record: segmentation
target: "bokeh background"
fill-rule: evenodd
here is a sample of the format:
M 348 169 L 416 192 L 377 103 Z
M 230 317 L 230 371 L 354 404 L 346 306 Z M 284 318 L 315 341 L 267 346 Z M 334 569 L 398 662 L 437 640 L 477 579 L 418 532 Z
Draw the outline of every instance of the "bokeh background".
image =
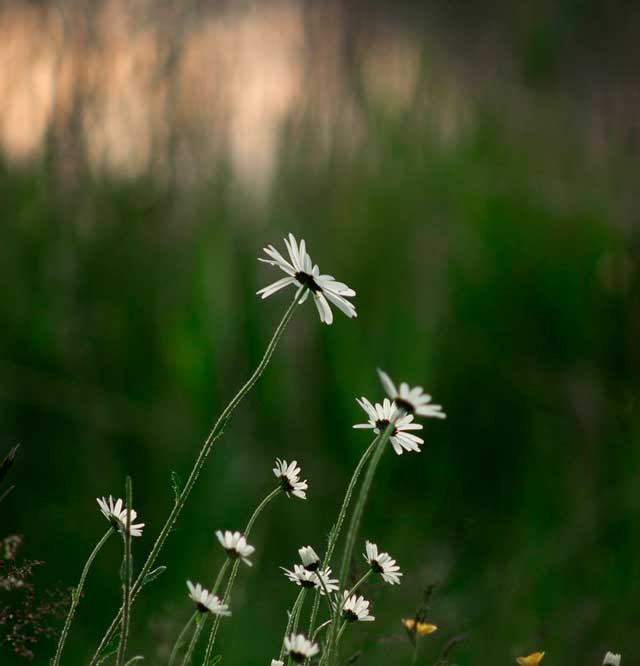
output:
M 605 650 L 623 651 L 623 661 L 638 661 L 640 505 L 638 194 L 639 120 L 637 5 L 566 0 L 523 3 L 314 2 L 299 0 L 251 2 L 90 1 L 0 2 L 0 454 L 22 443 L 11 477 L 17 488 L 0 507 L 3 535 L 23 534 L 22 557 L 45 561 L 37 571 L 38 590 L 75 584 L 87 555 L 106 527 L 94 497 L 122 493 L 126 473 L 134 477 L 135 506 L 148 526 L 135 548 L 140 562 L 172 505 L 171 470 L 184 478 L 215 416 L 255 366 L 292 293 L 260 302 L 255 291 L 280 276 L 255 260 L 265 243 L 279 244 L 287 231 L 305 237 L 315 262 L 357 289 L 358 319 L 322 326 L 311 303 L 297 312 L 264 378 L 236 412 L 159 561 L 170 568 L 136 604 L 131 650 L 160 665 L 190 610 L 184 580 L 208 580 L 222 559 L 212 533 L 218 528 L 242 529 L 255 504 L 273 487 L 273 458 L 298 458 L 310 483 L 308 502 L 280 499 L 267 510 L 255 529 L 256 563 L 243 572 L 220 640 L 225 664 L 265 664 L 275 654 L 295 592 L 277 568 L 291 565 L 303 543 L 321 548 L 352 470 L 370 438 L 350 426 L 363 420 L 354 397 L 382 398 L 375 366 L 427 388 L 446 408 L 449 420 L 426 423 L 424 453 L 384 457 L 362 533 L 396 556 L 406 576 L 400 588 L 368 587 L 378 621 L 350 632 L 343 654 L 363 649 L 362 664 L 408 664 L 412 653 L 399 621 L 416 610 L 423 588 L 436 583 L 429 615 L 440 631 L 425 639 L 419 663 L 432 665 L 449 637 L 471 633 L 452 655 L 458 664 L 510 664 L 519 654 L 546 649 L 545 664 L 599 664 Z M 113 539 L 95 564 L 67 646 L 67 664 L 84 664 L 119 603 L 119 544 Z M 47 664 L 55 643 L 43 638 L 32 663 Z M 0 648 L 2 664 L 22 663 L 5 643 Z M 1 606 L 16 601 L 2 591 Z

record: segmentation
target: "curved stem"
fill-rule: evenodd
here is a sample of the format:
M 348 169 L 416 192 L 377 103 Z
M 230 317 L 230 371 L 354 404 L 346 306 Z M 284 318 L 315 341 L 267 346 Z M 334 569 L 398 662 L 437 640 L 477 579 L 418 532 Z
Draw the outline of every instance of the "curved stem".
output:
M 70 608 L 66 618 L 64 626 L 59 639 L 55 655 L 52 662 L 51 666 L 59 666 L 61 656 L 70 628 L 85 582 L 89 570 L 98 553 L 107 541 L 110 536 L 114 533 L 114 528 L 111 526 L 95 547 L 84 566 L 78 585 L 72 591 L 72 595 Z
M 300 604 L 304 596 L 305 589 L 301 588 L 297 596 L 293 606 L 290 612 L 281 647 L 279 657 L 279 661 L 283 661 L 284 653 L 285 650 L 284 645 L 284 639 L 290 635 L 292 623 L 299 604 Z
M 392 420 L 385 429 L 376 439 L 372 456 L 366 472 L 350 522 L 342 560 L 339 578 L 341 590 L 345 589 L 355 542 L 374 476 L 388 441 L 395 427 L 395 420 Z M 336 604 L 333 616 L 334 620 L 328 640 L 323 663 L 335 661 L 334 654 L 337 643 L 336 634 L 337 620 L 341 604 Z
M 328 619 L 330 620 L 327 620 L 316 628 L 311 638 L 311 640 L 315 642 L 315 640 L 319 632 L 326 627 L 331 624 L 332 620 L 333 619 Z
M 376 436 L 361 457 L 356 467 L 348 485 L 335 525 L 331 531 L 323 565 L 328 566 L 336 546 L 346 515 L 355 488 L 361 473 L 380 436 Z M 319 591 L 317 591 L 314 600 L 312 608 L 309 626 L 309 635 L 313 632 L 320 604 Z
M 214 443 L 222 434 L 225 424 L 241 401 L 251 389 L 262 374 L 267 366 L 298 304 L 302 288 L 300 288 L 283 316 L 266 348 L 265 352 L 255 371 L 225 408 L 214 424 L 200 451 L 185 485 L 177 499 L 132 588 L 132 604 L 143 585 L 143 581 L 153 566 L 160 552 L 191 492 L 195 484 Z M 100 643 L 90 662 L 90 666 L 95 666 L 98 662 L 101 653 L 115 632 L 123 612 L 122 606 Z
M 266 496 L 254 511 L 248 522 L 244 532 L 245 539 L 247 538 L 256 520 L 265 507 L 277 496 L 282 492 L 282 488 L 279 486 Z M 210 632 L 203 664 L 206 666 L 209 662 L 215 641 L 221 618 L 218 614 L 214 619 Z M 223 598 L 223 603 L 229 603 L 231 592 L 233 588 L 240 564 L 240 560 L 235 560 Z M 216 581 L 216 588 L 220 582 Z
M 184 641 L 186 635 L 191 625 L 196 619 L 198 615 L 198 611 L 195 611 L 191 616 L 183 628 L 176 641 L 173 648 L 169 659 L 168 666 L 173 666 L 178 653 Z
M 125 530 L 123 536 L 124 545 L 123 564 L 123 572 L 124 576 L 123 587 L 123 608 L 121 632 L 116 661 L 116 666 L 124 666 L 130 619 L 131 584 L 132 578 L 131 534 L 132 485 L 131 477 L 127 476 L 126 481 L 126 506 L 125 504 L 126 513 Z
M 369 569 L 356 583 L 349 592 L 348 595 L 349 596 L 353 595 L 366 580 L 372 575 L 373 571 L 372 569 Z

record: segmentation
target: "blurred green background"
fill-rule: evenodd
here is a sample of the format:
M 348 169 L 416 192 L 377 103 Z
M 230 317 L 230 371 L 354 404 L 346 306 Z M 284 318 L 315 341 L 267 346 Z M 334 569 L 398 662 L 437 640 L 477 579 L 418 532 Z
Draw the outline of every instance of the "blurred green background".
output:
M 290 231 L 306 239 L 313 261 L 357 290 L 358 319 L 322 326 L 311 303 L 298 310 L 269 368 L 227 428 L 159 561 L 170 568 L 134 606 L 132 652 L 160 665 L 189 612 L 185 579 L 208 581 L 222 560 L 214 529 L 242 529 L 254 507 L 273 486 L 273 458 L 297 458 L 310 485 L 308 502 L 279 499 L 262 516 L 251 539 L 257 549 L 254 568 L 243 570 L 220 641 L 225 664 L 265 664 L 276 655 L 295 590 L 278 568 L 292 565 L 302 544 L 321 549 L 353 468 L 370 439 L 350 426 L 364 420 L 354 397 L 383 398 L 374 368 L 425 387 L 446 409 L 448 420 L 426 422 L 423 453 L 384 456 L 361 536 L 375 541 L 397 559 L 405 575 L 401 587 L 368 586 L 377 622 L 350 630 L 343 653 L 364 650 L 359 664 L 408 664 L 412 653 L 399 621 L 415 612 L 423 588 L 436 583 L 429 616 L 440 630 L 424 640 L 420 664 L 432 664 L 450 637 L 471 632 L 451 656 L 459 664 L 509 664 L 520 654 L 546 649 L 545 664 L 599 664 L 606 649 L 637 660 L 640 434 L 639 420 L 638 119 L 634 6 L 566 2 L 483 8 L 399 3 L 231 3 L 3 3 L 0 42 L 0 216 L 0 454 L 19 442 L 23 445 L 10 477 L 17 487 L 1 507 L 3 535 L 24 534 L 21 556 L 46 562 L 37 572 L 38 589 L 74 585 L 90 550 L 106 528 L 94 498 L 123 492 L 125 474 L 133 475 L 136 508 L 147 526 L 134 554 L 141 563 L 172 504 L 171 470 L 185 478 L 213 420 L 255 366 L 292 292 L 259 301 L 254 292 L 280 276 L 255 258 Z M 113 539 L 95 564 L 68 643 L 66 663 L 83 665 L 119 605 L 119 544 Z M 36 644 L 34 664 L 47 664 L 55 642 Z M 2 664 L 22 663 L 5 644 L 0 649 Z

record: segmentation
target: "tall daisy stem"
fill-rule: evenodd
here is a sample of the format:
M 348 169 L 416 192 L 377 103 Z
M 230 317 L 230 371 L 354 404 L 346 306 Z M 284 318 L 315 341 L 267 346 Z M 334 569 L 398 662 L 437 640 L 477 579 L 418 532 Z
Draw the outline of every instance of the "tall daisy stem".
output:
M 373 452 L 362 483 L 350 522 L 345 545 L 339 578 L 340 584 L 340 589 L 345 590 L 349 569 L 357 535 L 359 530 L 362 517 L 374 477 L 388 441 L 395 427 L 395 419 L 392 419 L 385 429 L 376 440 Z M 337 619 L 341 610 L 341 604 L 337 603 L 335 608 L 332 626 L 325 653 L 326 658 L 322 663 L 335 664 L 337 657 L 336 648 L 338 642 L 336 638 Z
M 291 610 L 289 616 L 283 639 L 281 648 L 279 656 L 279 661 L 283 661 L 284 653 L 284 639 L 290 635 L 291 631 L 292 624 L 299 605 L 301 604 L 304 597 L 305 588 L 301 588 L 295 600 Z
M 125 485 L 126 511 L 125 529 L 123 535 L 124 546 L 123 565 L 123 611 L 120 638 L 116 661 L 116 666 L 124 666 L 129 629 L 130 619 L 132 568 L 131 541 L 132 484 L 131 477 L 127 476 Z
M 254 511 L 248 522 L 244 532 L 245 539 L 247 538 L 256 520 L 265 507 L 277 496 L 284 490 L 279 486 L 266 496 Z M 216 615 L 210 632 L 203 664 L 207 666 L 210 660 L 220 622 L 221 616 Z M 237 560 L 233 563 L 233 567 L 228 581 L 223 600 L 223 604 L 228 604 L 238 571 L 241 560 Z
M 326 568 L 329 564 L 342 529 L 355 487 L 366 463 L 374 449 L 379 437 L 376 437 L 362 455 L 356 467 L 348 485 L 335 525 L 331 531 L 323 564 Z M 320 604 L 320 591 L 316 590 L 314 597 L 309 626 L 309 635 L 313 632 Z
M 50 666 L 59 666 L 60 660 L 65 643 L 68 636 L 71 624 L 73 619 L 83 590 L 87 575 L 97 555 L 109 538 L 115 531 L 112 526 L 104 535 L 95 547 L 84 566 L 78 585 L 72 590 L 71 599 L 71 604 L 58 643 L 55 656 Z
M 353 595 L 368 578 L 372 575 L 373 571 L 372 569 L 369 569 L 355 584 L 348 593 L 348 597 L 349 596 Z
M 196 619 L 196 626 L 193 633 L 192 638 L 189 645 L 182 662 L 182 666 L 187 666 L 190 664 L 193 653 L 204 625 L 207 618 L 206 614 L 201 614 L 201 617 Z
M 225 408 L 214 424 L 198 455 L 190 474 L 146 560 L 132 588 L 132 604 L 141 589 L 146 576 L 151 570 L 165 542 L 172 530 L 196 482 L 214 443 L 222 434 L 226 423 L 236 408 L 258 380 L 266 368 L 298 304 L 302 288 L 300 288 L 279 323 L 271 339 L 259 364 L 251 376 Z M 123 611 L 122 606 L 106 632 L 90 662 L 90 666 L 94 666 L 98 663 L 101 653 L 114 634 L 121 619 Z
M 302 588 L 292 624 L 291 631 L 292 634 L 297 634 L 298 627 L 301 611 L 304 604 L 304 600 L 306 596 L 307 590 L 306 588 Z M 291 666 L 292 662 L 291 656 L 288 659 L 288 666 Z

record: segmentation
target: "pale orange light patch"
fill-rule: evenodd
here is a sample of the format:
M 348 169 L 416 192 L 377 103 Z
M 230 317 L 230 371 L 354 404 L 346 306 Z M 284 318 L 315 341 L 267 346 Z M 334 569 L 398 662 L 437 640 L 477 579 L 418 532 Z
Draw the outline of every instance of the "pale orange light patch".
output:
M 518 657 L 516 661 L 521 666 L 537 666 L 542 660 L 546 652 L 536 652 L 524 657 Z

